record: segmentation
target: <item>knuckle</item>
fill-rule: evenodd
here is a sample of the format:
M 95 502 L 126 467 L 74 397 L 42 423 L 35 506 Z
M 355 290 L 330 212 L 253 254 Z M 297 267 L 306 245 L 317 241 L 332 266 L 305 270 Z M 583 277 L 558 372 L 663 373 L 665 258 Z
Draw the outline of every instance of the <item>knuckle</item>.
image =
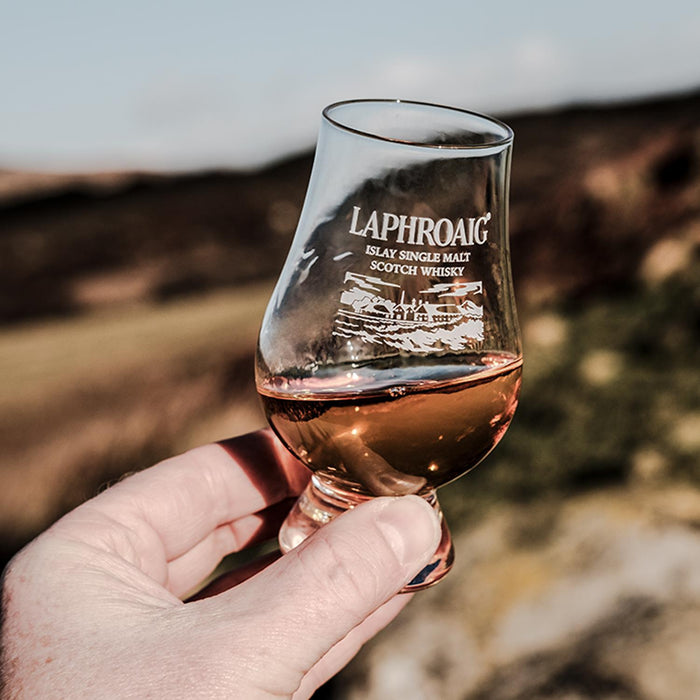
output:
M 299 548 L 299 561 L 307 576 L 331 606 L 336 606 L 346 613 L 362 617 L 368 602 L 375 601 L 383 597 L 386 586 L 382 585 L 381 566 L 381 557 L 360 541 L 329 539 L 321 529 L 316 535 L 311 546 Z

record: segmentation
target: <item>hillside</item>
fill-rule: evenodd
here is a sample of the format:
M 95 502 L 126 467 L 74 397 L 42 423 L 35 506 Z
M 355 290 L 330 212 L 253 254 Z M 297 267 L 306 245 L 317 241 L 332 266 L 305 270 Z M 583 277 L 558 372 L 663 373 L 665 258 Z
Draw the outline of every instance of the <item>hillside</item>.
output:
M 303 155 L 255 173 L 213 172 L 173 176 L 136 173 L 118 173 L 84 176 L 0 172 L 0 320 L 10 322 L 142 299 L 156 300 L 273 277 L 284 259 L 305 193 L 313 156 Z M 698 168 L 697 135 L 700 94 L 665 100 L 614 107 L 576 108 L 549 113 L 506 117 L 516 133 L 512 183 L 511 229 L 515 278 L 529 300 L 539 302 L 542 295 L 554 298 L 628 286 L 646 251 L 661 237 L 692 222 L 698 213 Z

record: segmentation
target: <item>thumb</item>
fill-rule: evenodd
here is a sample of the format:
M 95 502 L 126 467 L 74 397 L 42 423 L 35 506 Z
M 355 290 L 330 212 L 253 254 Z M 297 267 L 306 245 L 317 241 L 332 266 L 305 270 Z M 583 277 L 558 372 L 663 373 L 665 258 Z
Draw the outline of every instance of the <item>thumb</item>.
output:
M 358 647 L 356 638 L 348 641 L 356 646 L 346 658 L 337 648 L 350 632 L 393 596 L 429 562 L 437 547 L 441 536 L 440 524 L 434 510 L 421 498 L 414 495 L 395 498 L 374 498 L 339 516 L 296 548 L 254 577 L 219 597 L 232 596 L 231 604 L 238 610 L 245 609 L 266 652 L 265 672 L 270 679 L 270 662 L 280 665 L 279 672 L 294 682 L 293 691 L 307 673 L 333 648 L 330 658 L 338 660 L 338 669 L 324 669 L 324 675 L 330 675 L 344 665 Z M 378 625 L 365 636 L 370 636 L 384 625 Z M 401 608 L 397 604 L 394 615 Z

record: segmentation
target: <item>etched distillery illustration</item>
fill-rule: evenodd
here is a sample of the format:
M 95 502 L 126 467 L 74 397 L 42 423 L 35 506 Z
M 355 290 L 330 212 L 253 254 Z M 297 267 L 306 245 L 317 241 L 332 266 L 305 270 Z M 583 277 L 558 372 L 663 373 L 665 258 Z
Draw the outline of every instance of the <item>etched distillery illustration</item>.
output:
M 410 298 L 399 284 L 387 282 L 379 278 L 347 271 L 340 299 L 341 306 L 336 315 L 333 335 L 345 338 L 357 338 L 363 342 L 379 344 L 406 351 L 427 353 L 446 349 L 457 351 L 470 347 L 478 348 L 484 337 L 483 306 L 477 303 L 483 292 L 482 281 L 437 283 Z M 440 301 L 450 297 L 450 302 Z

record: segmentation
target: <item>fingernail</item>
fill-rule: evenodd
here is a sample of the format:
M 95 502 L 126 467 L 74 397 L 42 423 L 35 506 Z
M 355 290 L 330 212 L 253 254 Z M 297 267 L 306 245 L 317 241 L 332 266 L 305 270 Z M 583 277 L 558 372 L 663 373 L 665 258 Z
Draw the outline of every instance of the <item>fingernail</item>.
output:
M 434 511 L 422 498 L 411 495 L 388 499 L 377 518 L 377 525 L 399 560 L 406 568 L 414 569 L 417 563 L 421 564 L 435 552 L 440 538 L 440 524 Z

